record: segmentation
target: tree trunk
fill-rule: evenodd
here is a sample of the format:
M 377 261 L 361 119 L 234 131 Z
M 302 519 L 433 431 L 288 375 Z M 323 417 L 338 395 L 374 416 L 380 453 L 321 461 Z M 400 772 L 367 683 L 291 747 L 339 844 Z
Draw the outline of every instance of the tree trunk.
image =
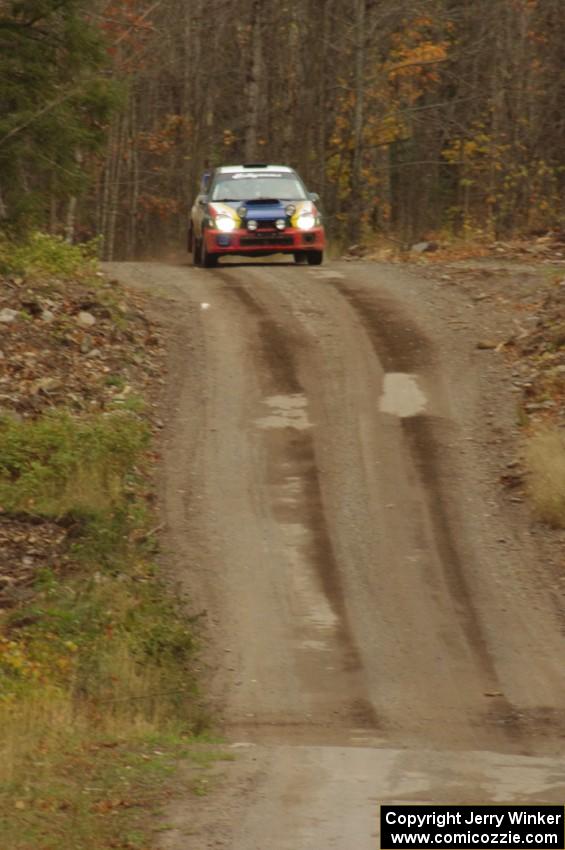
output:
M 260 108 L 260 97 L 262 77 L 263 54 L 262 43 L 262 21 L 261 8 L 262 0 L 253 0 L 252 9 L 252 33 L 251 58 L 247 78 L 247 121 L 245 129 L 245 140 L 244 147 L 245 161 L 250 162 L 257 158 L 258 152 L 258 139 Z
M 327 84 L 328 62 L 329 20 L 328 0 L 323 1 L 321 13 L 321 26 L 322 38 L 320 64 L 318 110 L 319 117 L 318 138 L 318 170 L 317 177 L 318 183 L 317 190 L 323 199 L 325 194 L 326 184 L 326 157 L 327 135 Z
M 77 196 L 74 195 L 69 198 L 65 227 L 65 240 L 71 244 L 74 242 L 77 204 Z M 75 152 L 75 160 L 79 168 L 82 164 L 83 160 L 83 156 L 81 151 L 78 148 Z
M 362 185 L 363 135 L 365 97 L 365 42 L 366 0 L 356 0 L 355 19 L 355 78 L 354 82 L 355 102 L 353 126 L 353 148 L 352 167 L 350 183 L 350 200 L 349 235 L 352 242 L 356 242 L 360 238 L 362 221 L 364 210 Z

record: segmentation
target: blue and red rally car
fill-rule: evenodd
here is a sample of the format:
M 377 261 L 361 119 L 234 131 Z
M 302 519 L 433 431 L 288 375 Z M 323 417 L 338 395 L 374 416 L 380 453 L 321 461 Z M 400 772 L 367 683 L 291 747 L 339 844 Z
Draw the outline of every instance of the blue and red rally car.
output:
M 317 194 L 308 192 L 298 174 L 290 167 L 279 165 L 248 164 L 219 167 L 204 175 L 200 192 L 192 208 L 188 237 L 188 249 L 192 254 L 194 264 L 206 267 L 214 267 L 221 256 L 238 255 L 261 257 L 276 253 L 292 254 L 296 262 L 305 261 L 311 265 L 322 264 L 325 245 L 325 233 L 317 203 L 319 199 Z

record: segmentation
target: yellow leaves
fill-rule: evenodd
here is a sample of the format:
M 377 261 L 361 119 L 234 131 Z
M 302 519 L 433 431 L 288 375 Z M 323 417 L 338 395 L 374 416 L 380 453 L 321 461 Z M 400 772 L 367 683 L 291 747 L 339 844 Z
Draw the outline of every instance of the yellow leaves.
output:
M 551 167 L 543 160 L 539 160 L 536 165 L 536 172 L 539 177 L 549 176 L 554 177 L 557 169 Z
M 448 43 L 443 41 L 435 42 L 428 40 L 422 40 L 412 44 L 397 44 L 396 48 L 391 52 L 389 61 L 385 63 L 382 70 L 384 78 L 388 80 L 399 101 L 411 105 L 415 103 L 424 92 L 439 82 L 439 65 L 447 59 L 448 53 Z
M 460 188 L 472 188 L 464 203 L 483 207 L 487 212 L 487 220 L 496 223 L 508 215 L 513 215 L 518 203 L 527 207 L 528 222 L 531 227 L 546 226 L 547 221 L 557 216 L 561 203 L 559 188 L 558 170 L 542 158 L 533 159 L 528 147 L 522 141 L 513 139 L 503 132 L 488 129 L 489 119 L 483 117 L 482 121 L 475 122 L 467 137 L 454 138 L 442 152 L 443 159 L 457 170 L 457 178 Z
M 462 156 L 463 144 L 462 140 L 454 137 L 446 148 L 444 148 L 441 155 L 450 164 L 456 164 L 461 162 L 463 158 Z
M 347 116 L 339 113 L 336 117 L 335 124 L 336 130 L 345 130 L 349 128 L 350 124 L 349 120 Z
M 30 662 L 27 658 L 22 646 L 18 643 L 14 641 L 4 639 L 0 639 L 0 664 L 9 670 L 24 673 L 26 672 Z
M 232 130 L 228 129 L 224 129 L 223 134 L 223 143 L 224 147 L 228 148 L 233 147 L 237 139 L 235 135 Z
M 404 20 L 400 29 L 392 38 L 392 45 L 385 60 L 372 52 L 368 57 L 364 90 L 365 101 L 362 140 L 364 151 L 388 146 L 411 137 L 413 131 L 408 110 L 440 80 L 438 66 L 448 58 L 449 41 L 445 40 L 446 27 L 431 16 L 416 15 L 410 19 Z M 333 125 L 330 137 L 331 156 L 327 160 L 326 170 L 328 181 L 335 185 L 337 199 L 346 200 L 350 195 L 352 153 L 356 141 L 353 118 L 356 104 L 356 92 L 352 77 L 338 78 L 338 94 Z M 371 188 L 371 194 L 381 180 L 380 174 L 369 169 L 364 175 L 364 185 Z
M 79 647 L 71 640 L 61 641 L 52 636 L 40 646 L 34 644 L 28 645 L 24 640 L 18 641 L 0 638 L 0 670 L 7 676 L 14 680 L 24 681 L 28 683 L 49 681 L 54 673 L 58 678 L 62 675 L 66 677 L 73 672 Z M 4 703 L 10 703 L 12 696 L 11 692 L 7 689 L 0 699 Z
M 393 47 L 383 67 L 384 74 L 391 84 L 397 87 L 399 96 L 410 104 L 415 102 L 424 91 L 439 81 L 439 65 L 448 59 L 449 42 L 438 37 L 433 39 L 433 32 L 437 25 L 432 18 L 425 16 L 418 16 L 410 20 L 406 20 L 403 29 L 395 34 L 392 39 Z
M 184 117 L 175 113 L 170 113 L 161 120 L 159 127 L 149 132 L 142 132 L 138 133 L 136 138 L 137 144 L 140 149 L 160 156 L 164 156 L 168 154 L 175 148 L 178 143 L 179 136 L 190 137 L 191 133 L 191 126 L 189 121 Z
M 365 134 L 367 141 L 371 144 L 379 146 L 390 144 L 400 139 L 408 137 L 409 133 L 406 123 L 398 113 L 391 111 L 389 114 L 384 116 L 381 120 L 370 122 Z
M 474 172 L 481 172 L 486 169 L 503 170 L 506 162 L 509 145 L 497 140 L 492 136 L 483 131 L 483 124 L 476 124 L 472 133 L 465 139 L 457 138 L 453 139 L 450 144 L 442 153 L 443 158 L 450 164 L 457 164 L 472 168 Z
M 449 42 L 439 37 L 434 39 L 434 31 L 445 33 L 445 26 L 439 26 L 432 16 L 418 15 L 403 21 L 403 26 L 392 38 L 392 47 L 385 62 L 379 62 L 375 58 L 367 70 L 368 80 L 365 89 L 367 119 L 363 131 L 363 142 L 369 146 L 384 146 L 410 137 L 411 131 L 403 113 L 421 98 L 424 93 L 439 82 L 438 66 L 448 58 Z M 340 161 L 339 170 L 330 166 L 328 173 L 339 171 L 341 183 L 346 166 L 344 153 L 352 150 L 353 141 L 352 126 L 352 117 L 355 104 L 355 93 L 350 79 L 339 79 L 340 92 L 330 144 L 337 153 Z
M 433 27 L 434 23 L 433 19 L 428 16 L 422 15 L 416 18 L 415 18 L 412 24 L 415 28 L 420 29 L 428 28 L 429 27 Z
M 411 77 L 432 73 L 437 77 L 436 71 L 428 72 L 424 71 L 424 66 L 437 64 L 443 62 L 447 59 L 447 42 L 423 42 L 415 46 L 399 49 L 393 53 L 393 61 L 384 69 L 391 79 L 398 77 Z

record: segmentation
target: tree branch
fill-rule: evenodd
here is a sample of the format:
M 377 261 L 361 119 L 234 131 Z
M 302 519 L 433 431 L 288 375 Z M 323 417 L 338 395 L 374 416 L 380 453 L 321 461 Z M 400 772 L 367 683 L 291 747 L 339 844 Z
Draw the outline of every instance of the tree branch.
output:
M 80 90 L 86 80 L 84 78 L 80 83 L 74 86 L 59 97 L 51 101 L 36 112 L 26 121 L 11 130 L 0 138 L 0 147 L 16 135 L 28 127 L 43 115 L 60 105 L 73 96 Z M 162 4 L 163 0 L 158 0 L 153 5 L 148 8 L 138 20 L 139 23 L 144 19 L 159 6 Z M 115 47 L 136 27 L 132 26 L 121 34 L 119 38 L 112 43 L 110 47 Z

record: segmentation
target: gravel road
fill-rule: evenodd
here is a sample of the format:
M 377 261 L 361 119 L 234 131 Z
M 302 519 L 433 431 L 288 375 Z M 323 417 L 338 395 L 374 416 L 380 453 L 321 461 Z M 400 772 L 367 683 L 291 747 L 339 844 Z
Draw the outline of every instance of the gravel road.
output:
M 282 263 L 225 265 L 211 271 L 154 263 L 113 264 L 110 269 L 121 281 L 157 295 L 154 308 L 168 329 L 170 364 L 165 415 L 163 506 L 170 571 L 191 596 L 195 610 L 207 610 L 209 686 L 220 724 L 237 759 L 222 766 L 223 780 L 207 798 L 181 798 L 170 811 L 171 829 L 161 843 L 166 850 L 326 850 L 374 850 L 377 844 L 379 802 L 562 802 L 565 797 L 565 691 L 563 585 L 546 563 L 524 505 L 512 503 L 495 482 L 514 452 L 515 404 L 498 353 L 475 349 L 480 335 L 471 302 L 451 287 L 384 264 L 335 262 L 316 269 Z

